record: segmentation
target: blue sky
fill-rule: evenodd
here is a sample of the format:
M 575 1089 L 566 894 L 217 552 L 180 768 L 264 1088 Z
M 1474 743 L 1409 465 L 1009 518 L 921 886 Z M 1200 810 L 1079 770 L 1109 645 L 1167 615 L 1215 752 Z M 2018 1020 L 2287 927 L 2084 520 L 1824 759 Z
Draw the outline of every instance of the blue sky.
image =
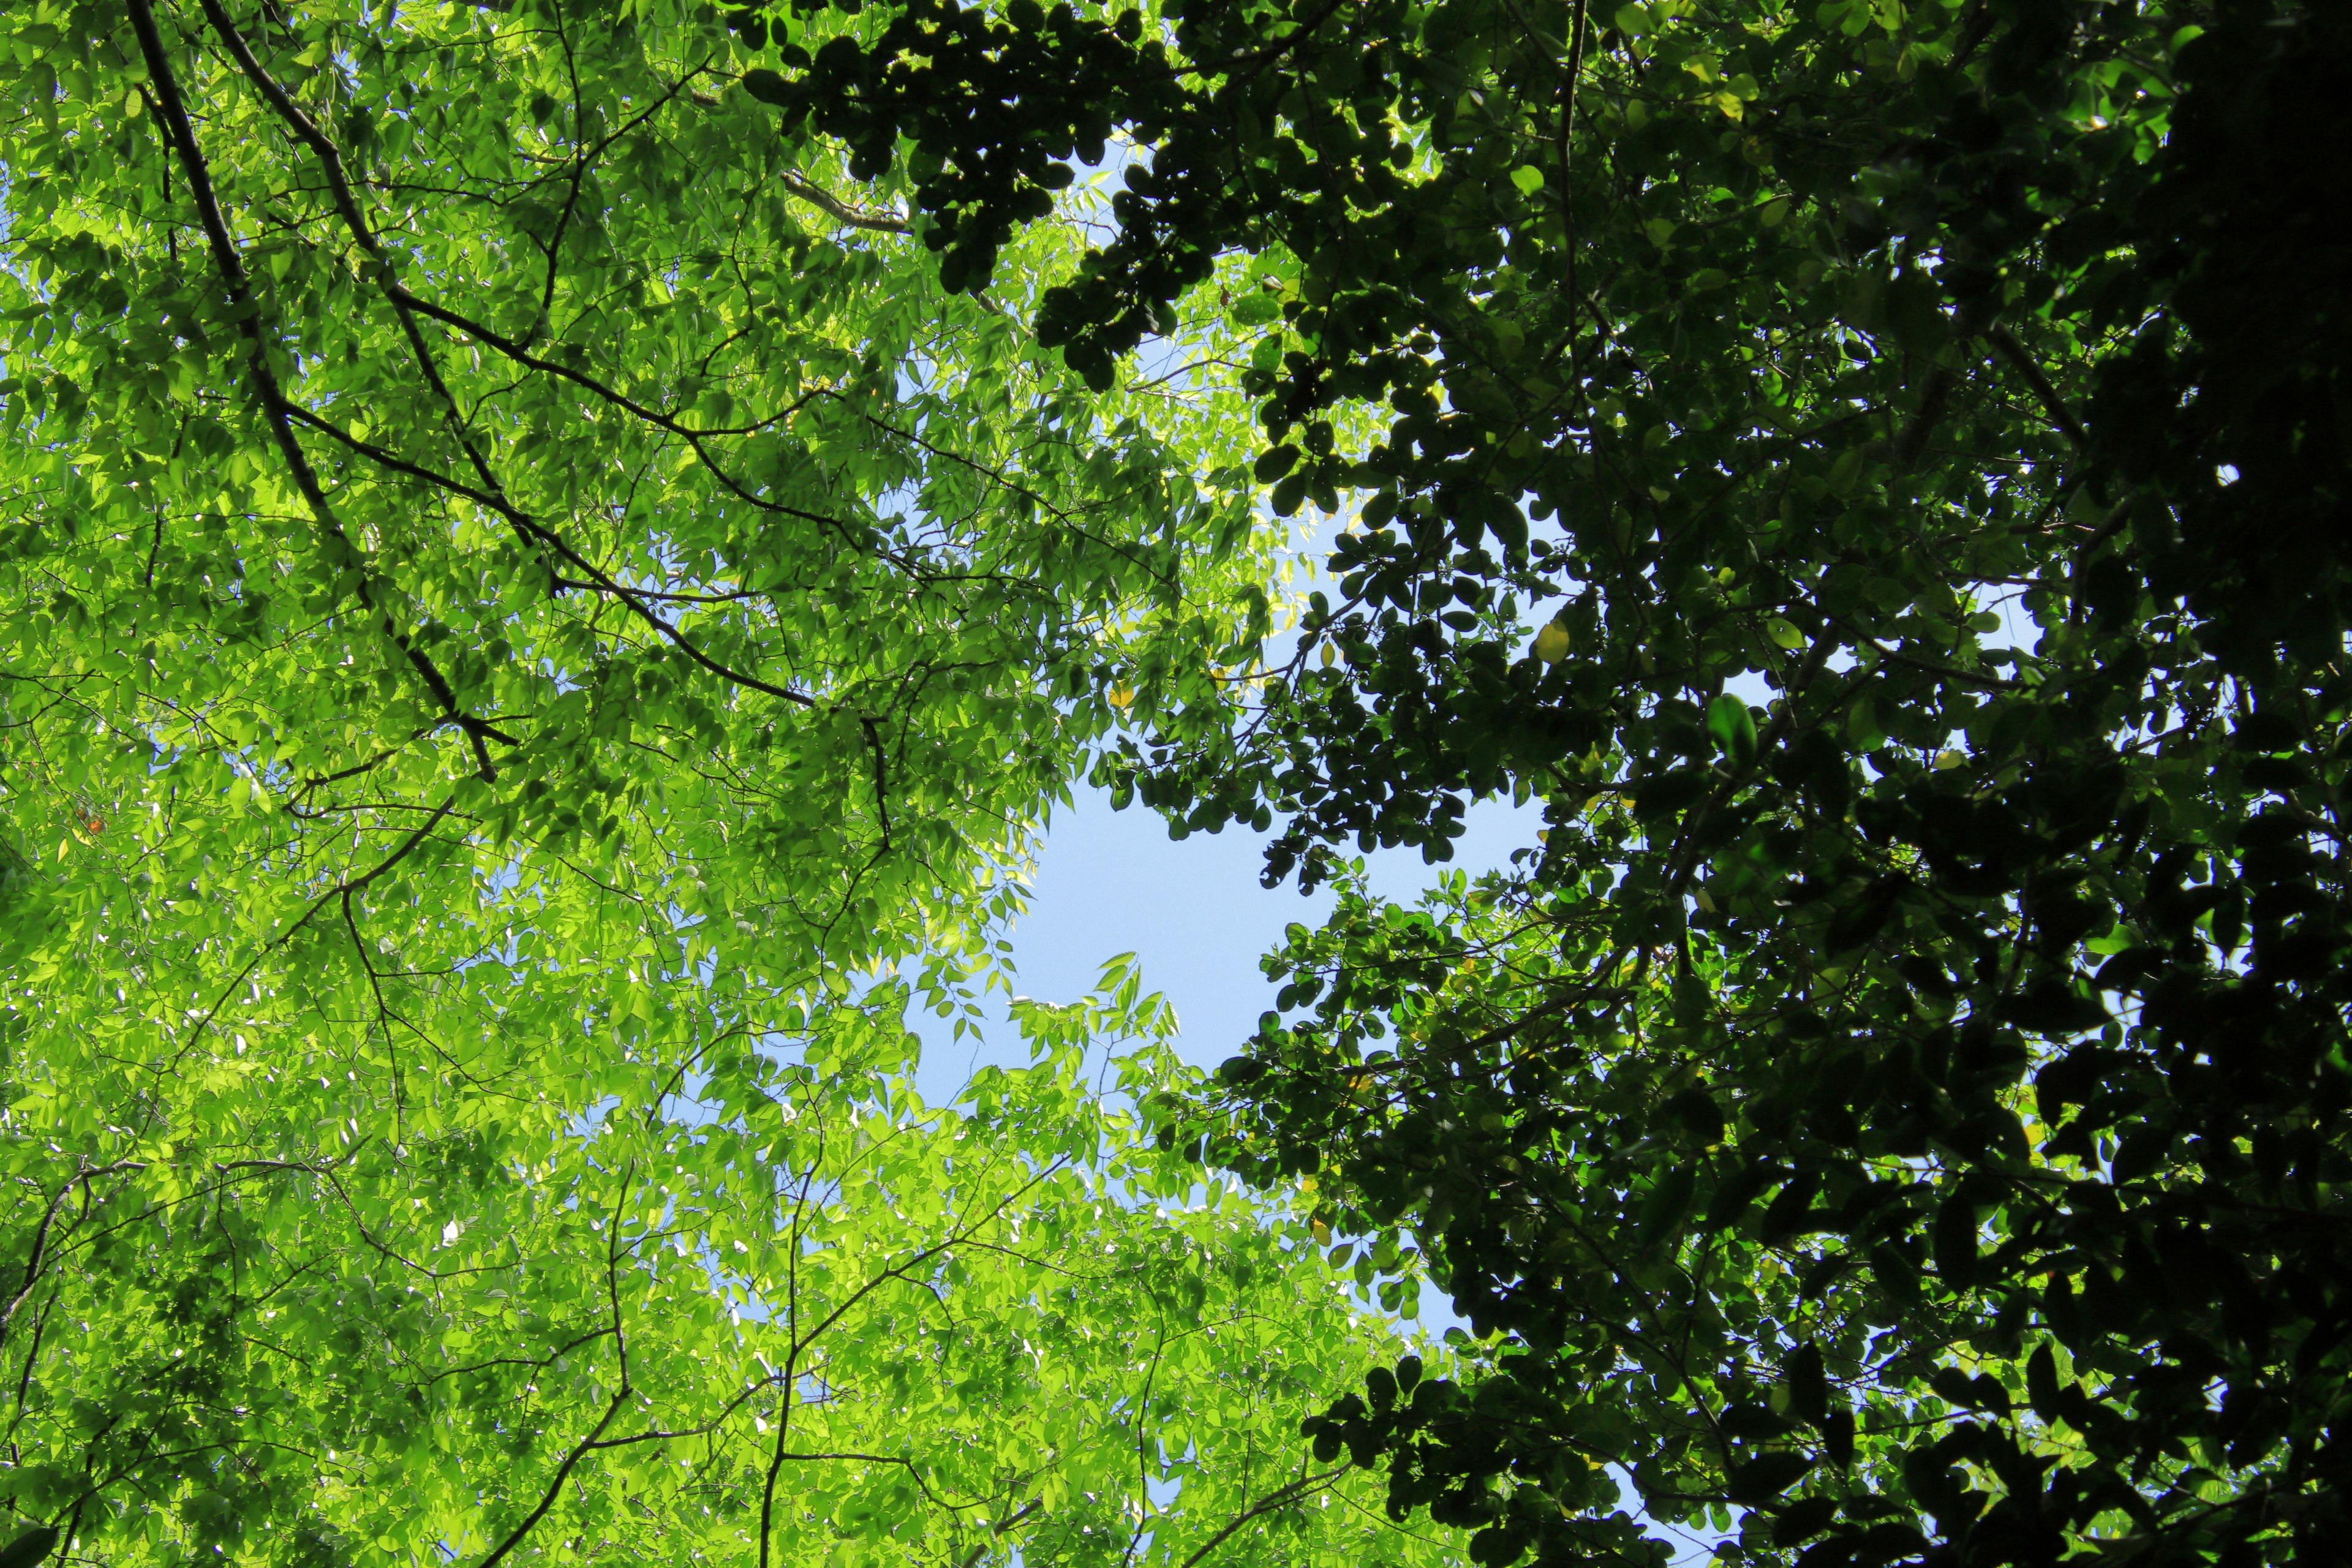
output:
M 1258 885 L 1265 837 L 1240 828 L 1171 842 L 1162 818 L 1140 805 L 1115 812 L 1103 793 L 1081 790 L 1072 809 L 1057 814 L 1044 839 L 1029 911 L 1012 932 L 1018 993 L 1051 1003 L 1075 1000 L 1090 989 L 1105 961 L 1124 952 L 1136 953 L 1144 987 L 1163 993 L 1175 1007 L 1181 1031 L 1177 1047 L 1189 1061 L 1210 1068 L 1238 1051 L 1276 994 L 1257 966 L 1291 921 L 1320 922 L 1333 901 L 1328 888 L 1303 899 L 1293 883 L 1271 891 Z M 993 1026 L 983 1041 L 954 1041 L 940 1020 L 912 1018 L 926 1043 L 919 1082 L 927 1100 L 950 1099 L 972 1068 L 989 1062 L 1026 1065 L 1010 1026 Z M 1473 808 L 1450 867 L 1476 871 L 1507 865 L 1511 851 L 1533 843 L 1540 809 L 1494 803 Z M 1366 858 L 1374 892 L 1409 900 L 1437 873 L 1414 849 L 1399 848 Z M 990 1012 L 1003 1018 L 1000 997 Z
M 1140 805 L 1115 812 L 1102 793 L 1081 792 L 1074 808 L 1053 820 L 1040 857 L 1031 910 L 1012 933 L 1020 993 L 1050 1002 L 1073 1000 L 1091 987 L 1104 960 L 1123 952 L 1137 953 L 1144 984 L 1165 994 L 1178 1010 L 1181 1054 L 1200 1066 L 1213 1067 L 1239 1049 L 1276 990 L 1257 970 L 1258 957 L 1279 942 L 1289 921 L 1319 921 L 1331 907 L 1329 890 L 1302 900 L 1293 884 L 1270 891 L 1258 886 L 1264 837 L 1238 829 L 1171 842 L 1162 819 Z M 1541 809 L 1496 802 L 1472 807 L 1450 867 L 1473 871 L 1507 865 L 1511 851 L 1533 844 Z M 1013 1029 L 999 1021 L 983 1041 L 950 1042 L 945 1027 L 928 1028 L 920 1080 L 926 1100 L 951 1098 L 972 1067 L 988 1061 L 1025 1064 Z M 1365 858 L 1373 891 L 1391 899 L 1411 900 L 1436 872 L 1415 850 L 1397 849 Z M 1641 1514 L 1644 1524 L 1677 1544 L 1674 1563 L 1685 1568 L 1708 1557 L 1715 1532 L 1663 1526 Z M 1419 1327 L 1430 1335 L 1461 1324 L 1440 1290 L 1423 1289 Z M 1626 1507 L 1635 1506 L 1630 1478 L 1619 1473 Z M 991 1013 L 1003 1019 L 1002 998 Z
M 1038 859 L 1030 910 L 1012 932 L 1017 994 L 1056 1004 L 1076 1000 L 1093 986 L 1106 959 L 1134 952 L 1144 988 L 1160 992 L 1173 1004 L 1181 1029 L 1177 1048 L 1189 1062 L 1210 1068 L 1239 1051 L 1278 990 L 1259 972 L 1259 958 L 1281 942 L 1288 922 L 1320 923 L 1334 904 L 1329 889 L 1302 899 L 1294 882 L 1269 891 L 1258 884 L 1267 837 L 1239 826 L 1171 841 L 1164 820 L 1140 804 L 1116 812 L 1105 793 L 1078 784 L 1073 807 L 1053 816 Z M 1427 866 L 1417 848 L 1397 848 L 1363 857 L 1371 891 L 1394 900 L 1412 902 L 1442 869 L 1481 871 L 1508 866 L 1511 851 L 1534 845 L 1541 819 L 1540 802 L 1517 810 L 1500 801 L 1474 805 L 1445 867 Z M 933 1104 L 951 1099 L 971 1069 L 983 1064 L 1026 1065 L 1027 1058 L 997 996 L 986 1040 L 955 1042 L 948 1026 L 926 1015 L 908 1018 L 926 1043 L 919 1086 Z M 1307 510 L 1288 526 L 1296 574 L 1283 592 L 1296 609 L 1317 589 L 1339 595 L 1322 567 L 1346 519 Z M 1269 666 L 1279 665 L 1296 648 L 1297 630 L 1278 621 L 1265 654 Z M 1161 345 L 1156 358 L 1173 364 L 1177 345 Z

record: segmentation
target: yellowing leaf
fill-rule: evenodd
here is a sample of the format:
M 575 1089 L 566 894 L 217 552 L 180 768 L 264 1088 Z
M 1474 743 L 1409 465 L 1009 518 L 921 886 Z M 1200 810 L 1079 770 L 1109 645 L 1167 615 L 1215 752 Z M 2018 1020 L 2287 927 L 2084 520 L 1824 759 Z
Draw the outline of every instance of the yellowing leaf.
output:
M 1570 639 L 1567 628 L 1556 620 L 1547 624 L 1537 634 L 1533 642 L 1533 651 L 1538 658 L 1546 665 L 1557 664 L 1568 652 Z

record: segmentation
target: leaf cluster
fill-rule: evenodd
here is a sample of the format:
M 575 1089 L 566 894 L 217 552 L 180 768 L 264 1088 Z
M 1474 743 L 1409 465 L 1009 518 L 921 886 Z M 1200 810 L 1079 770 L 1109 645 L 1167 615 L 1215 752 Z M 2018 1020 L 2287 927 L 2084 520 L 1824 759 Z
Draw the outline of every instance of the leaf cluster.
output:
M 1264 616 L 1268 535 L 1215 460 L 1219 415 L 1121 390 L 1093 395 L 995 301 L 943 290 L 887 190 L 854 204 L 828 144 L 777 139 L 714 17 L 689 5 L 38 4 L 0 17 L 0 1504 L 19 1520 L 9 1560 L 333 1564 L 383 1560 L 1198 1564 L 1222 1550 L 1296 1564 L 1445 1559 L 1360 1507 L 1360 1479 L 1304 1463 L 1296 1408 L 1395 1337 L 1352 1308 L 1293 1224 L 1141 1148 L 1122 1102 L 1176 1083 L 1164 1008 L 1123 973 L 1087 1006 L 1022 1009 L 1036 1065 L 985 1076 L 954 1109 L 914 1097 L 912 1007 L 972 1025 L 1022 895 L 1031 833 L 1121 704 L 1180 716 Z M 1045 226 L 1001 251 L 999 275 L 1042 287 L 1075 264 L 1069 231 Z M 1141 1037 L 1107 1085 L 1088 1052 Z
M 1229 733 L 1138 736 L 1098 775 L 1192 830 L 1280 820 L 1267 880 L 1342 879 L 1339 913 L 1269 960 L 1284 1000 L 1209 1105 L 1161 1107 L 1163 1136 L 1261 1184 L 1319 1181 L 1335 1226 L 1415 1227 L 1486 1351 L 1475 1386 L 1383 1371 L 1311 1425 L 1319 1452 L 1389 1464 L 1392 1508 L 1471 1527 L 1479 1561 L 1612 1559 L 1643 1551 L 1606 1523 L 1595 1465 L 1629 1467 L 1654 1518 L 1743 1522 L 1720 1554 L 1807 1563 L 2317 1560 L 2343 1521 L 2345 1026 L 2343 253 L 2319 217 L 2340 205 L 2341 170 L 2307 155 L 2341 124 L 2347 38 L 2332 12 L 2293 5 L 1652 4 L 1552 10 L 1454 0 L 1426 6 L 1171 7 L 1111 101 L 1153 153 L 1111 238 L 1040 311 L 1090 376 L 1220 247 L 1287 256 L 1296 284 L 1226 300 L 1235 321 L 1280 321 L 1241 377 L 1271 443 L 1255 469 L 1276 511 L 1351 510 L 1294 660 L 1235 702 Z M 1400 911 L 1353 888 L 1345 850 L 1413 844 L 1440 862 L 1476 797 L 1542 803 L 1544 833 L 1513 871 Z M 881 56 L 928 126 L 959 125 L 966 164 L 1067 136 L 1059 107 L 1029 121 L 1020 73 L 982 79 Z M 1351 450 L 1332 411 L 1385 403 L 1385 436 Z M 1052 23 L 1024 46 L 1081 69 Z

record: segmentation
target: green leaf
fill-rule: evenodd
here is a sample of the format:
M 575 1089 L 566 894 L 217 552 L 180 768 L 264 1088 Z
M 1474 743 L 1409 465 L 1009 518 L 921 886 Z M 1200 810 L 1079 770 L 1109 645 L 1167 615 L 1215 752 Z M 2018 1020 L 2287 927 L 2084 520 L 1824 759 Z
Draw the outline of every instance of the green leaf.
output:
M 765 68 L 755 68 L 744 73 L 741 79 L 743 89 L 753 97 L 772 105 L 788 106 L 793 102 L 791 85 L 787 79 L 778 73 Z
M 1736 1503 L 1751 1507 L 1767 1503 L 1800 1480 L 1813 1466 L 1811 1457 L 1792 1452 L 1770 1452 L 1735 1467 L 1726 1480 L 1726 1495 Z
M 1706 729 L 1716 748 L 1739 767 L 1752 764 L 1757 755 L 1758 735 L 1752 714 L 1744 700 L 1728 691 L 1712 699 L 1706 713 Z
M 1790 1409 L 1798 1418 L 1819 1426 L 1827 1416 L 1830 1395 L 1819 1347 L 1808 1342 L 1790 1354 L 1782 1366 L 1783 1378 L 1790 1391 Z
M 30 1568 L 45 1560 L 55 1548 L 60 1532 L 53 1527 L 41 1526 L 23 1532 L 0 1550 L 0 1568 Z

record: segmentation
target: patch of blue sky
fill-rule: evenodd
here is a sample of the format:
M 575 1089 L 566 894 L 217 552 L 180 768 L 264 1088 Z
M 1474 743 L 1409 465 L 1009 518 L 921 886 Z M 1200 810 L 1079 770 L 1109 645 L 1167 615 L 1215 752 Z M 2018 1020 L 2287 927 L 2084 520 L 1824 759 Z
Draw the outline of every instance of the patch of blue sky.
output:
M 1164 994 L 1175 1009 L 1177 1054 L 1197 1067 L 1211 1068 L 1241 1049 L 1279 989 L 1258 967 L 1292 922 L 1318 924 L 1335 906 L 1328 886 L 1303 898 L 1293 884 L 1269 890 L 1259 884 L 1265 837 L 1239 827 L 1172 840 L 1167 822 L 1139 805 L 1116 811 L 1105 792 L 1080 784 L 1069 805 L 1049 815 L 1036 847 L 1027 910 L 1012 927 L 1006 960 L 1017 994 L 1053 1003 L 1072 1002 L 1091 992 L 1106 961 L 1131 952 L 1147 986 Z M 982 1066 L 1026 1066 L 1027 1049 L 1009 1025 L 1008 994 L 990 996 L 988 1024 L 979 1037 L 957 1038 L 950 1021 L 912 1013 L 908 1020 L 925 1044 L 918 1084 L 926 1101 L 946 1103 Z M 1472 873 L 1508 868 L 1512 851 L 1535 844 L 1541 808 L 1490 800 L 1472 805 L 1450 867 Z M 1391 900 L 1414 902 L 1439 872 L 1415 849 L 1399 847 L 1361 856 L 1369 890 Z M 1322 567 L 1339 518 L 1304 519 L 1293 536 L 1293 605 L 1318 589 L 1332 591 Z M 1296 649 L 1295 619 L 1268 639 L 1267 663 L 1279 668 Z

